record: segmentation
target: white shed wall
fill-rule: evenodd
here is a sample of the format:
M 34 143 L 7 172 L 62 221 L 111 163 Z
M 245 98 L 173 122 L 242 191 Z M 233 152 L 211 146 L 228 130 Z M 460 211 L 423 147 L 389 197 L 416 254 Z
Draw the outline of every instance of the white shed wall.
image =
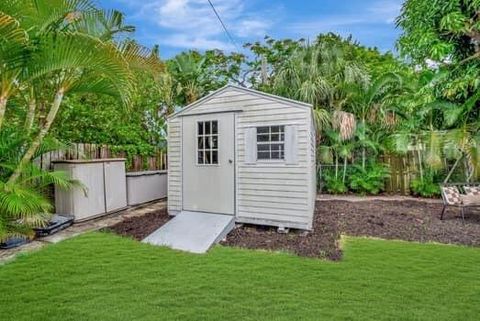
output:
M 235 118 L 236 126 L 236 220 L 240 222 L 253 223 L 307 229 L 311 229 L 313 213 L 313 192 L 315 181 L 315 162 L 314 145 L 312 149 L 312 113 L 309 107 L 278 99 L 274 99 L 232 87 L 226 89 L 185 110 L 181 115 L 190 115 L 230 111 L 238 111 Z M 276 125 L 295 125 L 297 132 L 297 161 L 293 164 L 287 164 L 283 161 L 258 161 L 251 163 L 245 162 L 245 133 L 248 128 L 262 126 L 274 126 Z M 181 210 L 181 173 L 180 136 L 181 128 L 179 124 L 182 116 L 169 120 L 169 201 L 169 211 Z
M 181 149 L 182 151 L 181 138 L 181 118 L 175 118 L 168 121 L 168 198 L 168 211 L 172 216 L 182 210 L 182 160 Z

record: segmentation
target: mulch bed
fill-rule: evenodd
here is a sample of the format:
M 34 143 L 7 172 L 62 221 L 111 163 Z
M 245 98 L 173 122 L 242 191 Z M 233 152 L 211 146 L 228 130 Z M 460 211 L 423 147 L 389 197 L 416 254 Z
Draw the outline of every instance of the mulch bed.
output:
M 475 246 L 480 246 L 480 212 L 467 214 L 466 223 L 462 222 L 458 209 L 452 208 L 448 209 L 444 221 L 438 219 L 443 205 L 439 203 L 425 202 L 421 200 L 384 201 L 380 200 L 362 201 L 353 202 L 340 200 L 323 200 L 316 203 L 313 231 L 309 232 L 293 230 L 286 234 L 277 233 L 277 229 L 272 227 L 248 225 L 242 225 L 234 229 L 221 244 L 228 246 L 290 252 L 301 256 L 326 258 L 332 260 L 341 260 L 342 252 L 339 243 L 341 234 L 353 236 L 364 236 L 422 242 L 434 242 Z M 107 228 L 115 233 L 141 240 L 156 230 L 170 219 L 165 208 L 142 216 L 127 218 L 122 222 Z
M 342 254 L 339 245 L 339 240 L 341 233 L 353 236 L 365 236 L 423 242 L 434 242 L 475 246 L 480 246 L 480 213 L 469 215 L 463 225 L 457 209 L 447 209 L 445 221 L 439 221 L 439 214 L 442 208 L 442 204 L 417 201 L 365 201 L 359 202 L 337 201 L 317 201 L 314 222 L 314 230 L 308 234 L 297 231 L 292 231 L 287 234 L 280 234 L 273 228 L 245 225 L 232 231 L 223 243 L 225 245 L 256 249 L 262 249 L 293 252 L 298 255 L 310 257 L 320 257 L 335 260 L 341 259 Z
M 170 220 L 171 218 L 168 214 L 166 208 L 160 210 L 148 213 L 144 215 L 128 218 L 121 222 L 109 227 L 106 230 L 110 231 L 123 236 L 128 236 L 140 241 Z

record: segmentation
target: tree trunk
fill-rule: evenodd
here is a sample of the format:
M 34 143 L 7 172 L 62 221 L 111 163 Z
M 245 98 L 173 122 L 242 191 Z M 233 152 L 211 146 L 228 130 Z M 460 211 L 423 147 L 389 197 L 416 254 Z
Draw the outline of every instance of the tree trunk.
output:
M 338 179 L 338 167 L 339 163 L 338 160 L 338 156 L 336 156 L 335 159 L 335 179 Z
M 451 176 L 461 160 L 464 156 L 463 153 L 456 161 L 443 182 L 444 184 L 447 183 Z
M 24 126 L 27 134 L 29 134 L 33 126 L 33 124 L 35 116 L 36 105 L 36 101 L 33 97 L 29 102 L 29 106 Z
M 59 109 L 64 96 L 64 90 L 60 89 L 56 94 L 51 108 L 46 118 L 45 124 L 33 141 L 23 156 L 14 172 L 8 180 L 7 184 L 13 184 L 19 177 L 22 169 L 31 161 L 37 150 L 44 138 L 47 134 L 54 120 Z
M 0 129 L 1 129 L 5 113 L 6 109 L 7 101 L 8 100 L 7 97 L 3 96 L 1 97 L 0 98 Z
M 362 144 L 362 168 L 364 171 L 366 164 L 366 149 L 364 141 Z M 365 139 L 366 135 L 365 136 L 366 131 L 365 124 L 365 120 L 366 119 L 362 118 L 362 123 L 363 139 Z
M 366 163 L 366 149 L 363 145 L 362 150 L 362 169 L 365 169 Z
M 343 171 L 343 183 L 345 184 L 346 177 L 347 163 L 347 159 L 345 156 L 344 160 Z
M 420 149 L 417 148 L 417 153 L 419 164 L 419 171 L 422 184 L 424 180 L 423 169 L 421 153 Z

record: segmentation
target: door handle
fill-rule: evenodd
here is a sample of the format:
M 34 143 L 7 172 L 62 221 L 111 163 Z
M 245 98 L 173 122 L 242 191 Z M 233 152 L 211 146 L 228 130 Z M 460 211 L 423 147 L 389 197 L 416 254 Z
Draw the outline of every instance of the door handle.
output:
M 232 161 L 234 160 L 230 159 L 227 161 L 231 164 L 234 162 Z

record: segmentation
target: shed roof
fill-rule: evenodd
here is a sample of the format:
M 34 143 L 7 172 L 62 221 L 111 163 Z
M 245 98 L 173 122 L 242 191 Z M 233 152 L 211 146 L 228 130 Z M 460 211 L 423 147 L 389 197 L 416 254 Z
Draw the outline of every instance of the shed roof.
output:
M 282 103 L 287 103 L 287 104 L 305 108 L 312 108 L 311 104 L 306 103 L 283 97 L 263 92 L 256 90 L 229 84 L 217 90 L 212 92 L 198 100 L 186 106 L 181 110 L 174 113 L 167 118 L 171 119 L 180 116 L 185 112 L 198 106 L 207 101 L 213 97 L 222 93 L 227 90 L 231 89 L 244 92 L 261 97 L 274 101 L 278 101 Z

